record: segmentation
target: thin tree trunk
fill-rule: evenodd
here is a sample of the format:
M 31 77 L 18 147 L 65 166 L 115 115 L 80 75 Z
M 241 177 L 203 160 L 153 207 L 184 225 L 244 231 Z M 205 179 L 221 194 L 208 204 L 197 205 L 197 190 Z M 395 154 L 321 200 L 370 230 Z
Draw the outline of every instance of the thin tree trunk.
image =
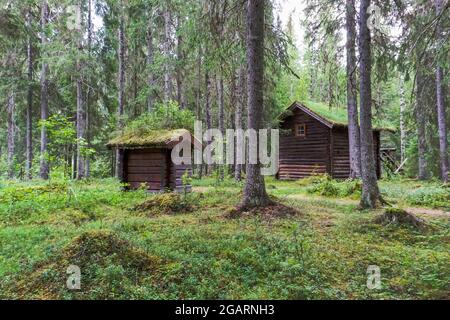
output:
M 123 115 L 124 117 L 124 105 L 125 83 L 125 24 L 123 3 L 121 0 L 121 13 L 119 27 L 118 35 L 119 39 L 119 69 L 118 84 L 119 88 L 118 93 L 118 128 L 122 129 L 124 125 Z M 123 178 L 123 159 L 124 151 L 118 148 L 116 151 L 116 175 L 121 181 Z
M 404 78 L 402 77 L 400 81 L 400 141 L 401 159 L 401 163 L 403 163 L 406 158 L 406 138 L 405 117 L 406 106 L 405 91 L 405 87 Z
M 448 145 L 447 140 L 446 113 L 444 96 L 443 91 L 443 69 L 438 60 L 437 64 L 436 75 L 436 89 L 437 109 L 438 121 L 439 135 L 440 155 L 440 159 L 441 177 L 443 181 L 447 183 L 449 181 L 448 172 Z M 435 0 L 436 14 L 438 17 L 441 13 L 443 8 L 442 0 Z M 440 21 L 438 21 L 437 30 L 437 36 L 438 42 L 443 42 L 444 38 L 442 34 L 442 29 Z
M 27 42 L 27 78 L 28 82 L 27 87 L 28 87 L 27 96 L 26 123 L 26 157 L 25 170 L 27 179 L 32 179 L 32 168 L 33 156 L 32 133 L 32 125 L 33 103 L 33 51 L 31 31 L 32 25 L 32 18 L 31 9 L 28 10 L 27 17 L 27 27 L 29 32 Z
M 224 106 L 224 83 L 222 74 L 222 70 L 216 82 L 218 106 L 218 122 L 219 130 L 222 134 L 222 136 L 224 136 L 225 130 L 224 121 L 225 123 Z M 224 179 L 224 167 L 223 165 L 219 165 L 219 179 L 222 180 Z M 223 160 L 223 154 L 220 155 L 222 162 Z
M 149 15 L 148 21 L 147 38 L 147 69 L 149 73 L 148 76 L 148 85 L 149 93 L 147 99 L 147 111 L 150 112 L 153 110 L 154 100 L 153 93 L 154 95 L 154 76 L 152 68 L 154 61 L 154 56 L 153 33 L 153 15 L 151 11 L 149 11 L 153 9 L 149 9 L 148 15 Z
M 361 172 L 363 185 L 362 189 L 361 204 L 361 208 L 375 208 L 380 197 L 377 179 L 375 159 L 373 139 L 372 118 L 372 103 L 371 80 L 371 69 L 372 65 L 371 56 L 371 38 L 370 31 L 368 27 L 368 23 L 369 14 L 367 13 L 371 0 L 360 0 L 360 30 L 359 41 L 360 63 L 360 124 L 361 146 L 361 158 L 362 168 Z
M 258 131 L 261 127 L 262 119 L 262 112 L 264 104 L 263 98 L 264 80 L 264 24 L 265 6 L 264 1 L 256 0 L 248 0 L 247 7 L 247 39 L 248 89 L 248 128 Z M 265 187 L 265 183 L 264 178 L 261 174 L 261 167 L 259 159 L 256 164 L 247 163 L 247 177 L 244 189 L 244 196 L 241 205 L 242 208 L 256 207 L 264 207 L 270 203 Z
M 423 73 L 422 66 L 419 65 L 417 70 L 416 79 L 416 105 L 415 112 L 417 129 L 418 141 L 418 180 L 428 180 L 426 155 L 427 151 L 426 132 L 426 125 L 427 117 L 425 108 L 424 93 L 424 77 Z
M 241 63 L 239 70 L 238 88 L 237 99 L 235 107 L 236 107 L 235 126 L 236 130 L 243 129 L 242 122 L 242 113 L 244 104 L 245 78 L 245 66 Z M 242 165 L 236 162 L 235 169 L 235 181 L 241 181 L 242 177 Z
M 201 47 L 199 47 L 197 61 L 197 78 L 196 99 L 196 119 L 197 121 L 201 121 L 202 116 L 201 107 L 201 95 L 202 77 L 201 68 L 202 64 L 201 57 L 201 51 L 202 53 Z M 197 166 L 197 168 L 198 178 L 202 179 L 203 169 L 203 165 L 201 164 Z M 201 140 L 202 140 L 202 137 L 197 137 Z
M 11 91 L 8 95 L 7 102 L 7 169 L 8 167 L 7 174 L 9 179 L 14 179 L 14 165 L 15 143 L 15 119 L 14 121 L 15 113 L 15 99 L 14 92 Z
M 177 36 L 177 67 L 176 72 L 177 94 L 177 100 L 179 105 L 181 109 L 185 109 L 185 106 L 182 77 L 183 77 L 183 60 L 182 41 L 182 37 L 179 33 Z M 177 29 L 179 30 L 181 25 L 180 22 L 180 17 L 177 17 Z
M 349 147 L 350 159 L 350 178 L 353 179 L 361 177 L 361 159 L 360 136 L 360 132 L 358 118 L 357 95 L 356 66 L 355 42 L 356 36 L 356 24 L 355 19 L 356 13 L 354 0 L 346 0 L 346 18 L 347 40 L 346 46 L 347 56 L 347 64 L 346 68 L 347 76 L 347 98 L 348 120 Z
M 48 69 L 48 64 L 44 61 L 41 68 L 40 82 L 41 86 L 41 96 L 40 98 L 41 120 L 45 122 L 48 118 L 48 81 L 47 77 Z M 40 178 L 47 180 L 49 177 L 49 164 L 47 158 L 47 149 L 48 141 L 47 132 L 45 126 L 42 126 L 41 130 L 41 134 L 40 163 Z M 43 0 L 41 10 L 41 46 L 45 50 L 47 42 L 45 31 L 47 25 L 48 19 L 48 12 L 49 10 L 47 0 Z
M 207 128 L 208 130 L 213 128 L 212 127 L 211 108 L 211 83 L 209 73 L 207 70 L 205 73 L 205 117 Z M 212 170 L 212 169 L 211 165 L 207 165 L 206 168 L 206 174 L 210 174 Z M 207 142 L 208 146 L 211 142 L 211 140 L 210 140 Z
M 91 146 L 90 125 L 90 94 L 91 82 L 89 77 L 89 81 L 86 92 L 86 96 L 85 109 L 86 109 L 85 116 L 86 138 L 87 145 L 90 147 Z M 87 42 L 89 61 L 91 61 L 92 47 L 92 0 L 88 0 L 88 30 L 87 28 L 88 33 Z M 90 157 L 88 156 L 85 160 L 85 171 L 86 177 L 90 177 Z
M 164 101 L 167 102 L 172 98 L 172 87 L 170 67 L 170 60 L 171 38 L 171 34 L 170 30 L 171 22 L 171 15 L 167 4 L 166 2 L 164 12 L 164 33 L 165 37 L 164 42 L 164 56 L 166 60 L 164 68 Z
M 77 139 L 76 162 L 76 178 L 79 180 L 85 178 L 85 160 L 83 155 L 82 148 L 84 147 L 86 126 L 85 121 L 86 120 L 83 93 L 83 79 L 82 81 L 83 73 L 83 69 L 81 56 L 83 52 L 82 39 L 82 28 L 80 24 L 77 28 L 77 36 L 78 38 L 77 43 L 78 55 L 76 64 L 77 78 L 76 82 L 77 94 L 77 113 L 76 111 L 77 119 Z M 83 5 L 79 2 L 80 8 Z

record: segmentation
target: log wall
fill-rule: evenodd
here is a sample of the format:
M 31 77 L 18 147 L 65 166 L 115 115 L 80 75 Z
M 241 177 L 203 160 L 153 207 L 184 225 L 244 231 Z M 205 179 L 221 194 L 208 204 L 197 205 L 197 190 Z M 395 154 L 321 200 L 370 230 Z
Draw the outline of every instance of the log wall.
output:
M 281 126 L 281 129 L 290 133 L 280 136 L 280 147 L 279 170 L 277 177 L 283 180 L 294 180 L 304 178 L 316 173 L 327 173 L 335 179 L 347 179 L 350 174 L 349 143 L 347 128 L 337 127 L 329 128 L 328 126 L 300 110 L 297 109 L 293 111 L 293 115 L 285 119 Z M 377 176 L 381 178 L 380 147 L 380 132 L 374 132 L 374 150 L 376 162 Z M 295 131 L 297 124 L 306 124 L 306 137 L 296 136 Z
M 137 189 L 146 183 L 148 191 L 155 192 L 171 190 L 179 191 L 183 191 L 183 183 L 182 178 L 186 171 L 192 176 L 192 165 L 174 165 L 171 160 L 171 149 L 135 149 L 125 151 L 124 164 L 124 182 L 128 183 L 131 189 Z M 187 186 L 189 191 L 192 186 Z
M 286 119 L 282 126 L 282 130 L 291 130 L 290 134 L 281 136 L 280 141 L 279 178 L 284 180 L 304 178 L 314 173 L 326 173 L 329 167 L 329 155 L 330 151 L 329 147 L 330 129 L 315 119 L 299 110 L 295 110 L 293 116 Z M 295 128 L 296 124 L 306 124 L 306 137 L 300 137 L 295 135 Z
M 135 150 L 127 150 L 125 154 L 125 162 L 124 166 L 125 174 L 124 178 L 125 182 L 129 183 L 131 189 L 138 189 L 142 184 L 146 184 L 149 191 L 160 191 L 165 189 L 168 185 L 168 168 L 166 154 L 166 150 L 160 149 L 139 149 Z

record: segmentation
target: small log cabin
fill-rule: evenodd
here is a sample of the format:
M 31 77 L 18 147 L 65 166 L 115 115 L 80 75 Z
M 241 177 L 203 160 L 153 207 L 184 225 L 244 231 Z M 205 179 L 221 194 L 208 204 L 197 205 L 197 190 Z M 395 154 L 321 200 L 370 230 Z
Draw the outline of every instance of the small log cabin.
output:
M 304 103 L 295 102 L 282 114 L 280 124 L 281 133 L 280 139 L 279 171 L 276 178 L 283 180 L 299 179 L 307 177 L 313 174 L 327 174 L 336 179 L 347 179 L 350 174 L 349 145 L 347 114 L 345 109 L 332 110 L 327 106 L 316 103 L 308 103 L 307 107 Z M 373 135 L 374 139 L 374 152 L 376 160 L 376 168 L 379 179 L 381 175 L 380 152 L 380 132 L 385 129 L 374 127 Z
M 183 185 L 182 177 L 185 173 L 192 175 L 192 168 L 191 164 L 176 165 L 172 162 L 171 157 L 172 150 L 181 140 L 183 136 L 190 135 L 192 143 L 196 147 L 201 146 L 200 142 L 195 139 L 188 130 L 182 129 L 176 130 L 167 130 L 139 132 L 126 132 L 118 137 L 110 141 L 107 145 L 110 149 L 116 150 L 120 150 L 120 156 L 122 160 L 121 170 L 118 174 L 123 183 L 127 183 L 129 189 L 136 189 L 145 186 L 149 192 L 163 192 L 169 190 L 177 191 L 178 192 L 183 191 L 185 187 L 190 190 L 191 186 L 187 186 Z

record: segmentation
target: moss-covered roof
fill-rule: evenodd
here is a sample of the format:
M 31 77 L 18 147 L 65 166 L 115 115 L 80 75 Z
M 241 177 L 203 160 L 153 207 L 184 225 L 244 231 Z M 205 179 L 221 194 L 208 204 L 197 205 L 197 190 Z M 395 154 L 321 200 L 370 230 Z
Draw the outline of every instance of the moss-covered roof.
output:
M 302 107 L 310 110 L 325 122 L 327 122 L 332 126 L 337 126 L 348 127 L 348 116 L 346 108 L 337 108 L 339 107 L 330 108 L 328 105 L 321 103 L 309 101 L 303 101 L 301 102 L 296 102 L 292 105 L 282 114 L 280 118 L 282 119 L 289 116 L 289 111 L 293 111 L 295 107 Z M 373 122 L 373 126 L 374 130 L 383 130 L 395 132 L 396 130 L 388 124 L 378 120 L 374 118 Z
M 133 130 L 126 130 L 121 134 L 107 143 L 107 147 L 124 148 L 131 148 L 154 147 L 169 147 L 179 142 L 181 137 L 186 135 L 190 135 L 189 131 L 185 129 L 167 130 L 151 130 L 135 129 Z

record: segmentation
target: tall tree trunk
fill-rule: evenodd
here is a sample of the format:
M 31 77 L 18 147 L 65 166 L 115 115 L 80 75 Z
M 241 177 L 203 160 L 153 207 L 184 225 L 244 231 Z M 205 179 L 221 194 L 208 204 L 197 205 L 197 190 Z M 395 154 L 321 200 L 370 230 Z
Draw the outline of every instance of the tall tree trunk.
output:
M 85 116 L 86 138 L 87 145 L 90 147 L 91 146 L 90 115 L 90 94 L 91 82 L 89 76 L 89 83 L 87 87 L 85 101 L 85 110 L 86 108 Z M 88 19 L 87 23 L 88 25 L 87 30 L 88 34 L 87 38 L 88 56 L 90 62 L 92 51 L 92 0 L 88 0 Z M 85 160 L 85 171 L 86 177 L 90 177 L 90 157 L 88 156 Z
M 148 86 L 149 92 L 147 99 L 147 111 L 150 112 L 153 110 L 154 100 L 154 76 L 152 68 L 154 61 L 154 56 L 153 33 L 153 19 L 152 8 L 150 8 L 148 13 L 149 17 L 148 19 L 147 40 L 147 69 L 149 73 L 147 82 Z
M 406 158 L 406 136 L 405 115 L 406 108 L 405 89 L 405 85 L 403 75 L 400 80 L 400 141 L 401 159 L 401 163 L 403 163 Z
M 164 100 L 165 102 L 169 101 L 172 97 L 172 82 L 170 68 L 170 61 L 171 39 L 171 15 L 168 6 L 166 2 L 164 10 L 164 34 L 165 38 L 164 41 L 164 56 L 166 60 L 164 68 Z
M 201 49 L 200 47 L 198 51 L 197 64 L 197 79 L 196 98 L 196 117 L 199 122 L 201 119 L 201 95 L 202 77 L 201 68 L 202 64 L 201 57 Z
M 350 159 L 350 178 L 354 179 L 361 177 L 361 158 L 360 137 L 360 133 L 358 117 L 357 98 L 356 63 L 355 44 L 356 36 L 356 24 L 355 19 L 356 13 L 354 0 L 346 0 L 346 21 L 347 41 L 346 43 L 347 59 L 346 71 L 347 75 L 347 98 L 348 120 L 349 147 Z
M 235 107 L 236 108 L 235 113 L 236 111 L 235 120 L 235 129 L 238 130 L 243 128 L 242 123 L 242 115 L 244 103 L 245 73 L 246 72 L 244 64 L 241 64 L 239 70 L 238 88 L 237 99 Z M 235 179 L 240 182 L 242 178 L 242 165 L 236 162 L 235 169 Z
M 211 83 L 209 73 L 207 69 L 205 72 L 205 117 L 207 128 L 208 130 L 213 128 L 212 127 L 211 108 Z M 211 165 L 207 165 L 206 168 L 206 174 L 210 174 L 212 170 L 210 169 L 212 169 Z M 207 142 L 208 146 L 211 142 L 211 140 L 210 140 Z
M 196 99 L 196 119 L 197 121 L 201 121 L 202 117 L 201 102 L 201 97 L 202 75 L 201 71 L 202 61 L 201 62 L 202 51 L 200 45 L 198 50 L 197 65 L 197 78 Z M 201 164 L 197 166 L 197 172 L 198 176 L 201 180 L 203 172 L 203 165 Z M 202 137 L 197 137 L 201 140 L 202 140 Z
M 40 105 L 41 113 L 41 120 L 44 121 L 48 119 L 48 81 L 47 77 L 48 71 L 48 65 L 46 61 L 42 63 L 40 79 L 41 89 Z M 40 162 L 40 178 L 47 180 L 49 177 L 49 164 L 47 158 L 47 148 L 48 142 L 47 131 L 44 125 L 41 129 L 41 135 Z M 49 10 L 47 0 L 43 0 L 41 10 L 41 46 L 45 50 L 47 42 L 45 30 L 47 25 L 48 20 L 48 16 Z
M 219 77 L 218 77 L 216 82 L 218 106 L 218 122 L 219 130 L 222 134 L 223 137 L 225 132 L 225 128 L 224 99 L 224 83 L 222 74 L 221 70 Z M 222 180 L 224 179 L 224 166 L 220 165 L 218 169 L 219 169 L 219 179 Z M 223 154 L 220 154 L 221 159 L 223 162 Z
M 418 180 L 428 180 L 427 166 L 426 155 L 427 151 L 426 132 L 426 127 L 427 117 L 424 98 L 424 76 L 422 67 L 418 61 L 418 65 L 416 75 L 416 105 L 415 112 L 417 129 L 418 145 Z
M 15 99 L 14 92 L 10 91 L 8 95 L 7 100 L 7 169 L 8 167 L 7 174 L 9 179 L 14 178 L 14 165 L 15 143 Z
M 123 1 L 121 1 L 121 11 L 119 27 L 118 35 L 119 39 L 119 59 L 118 92 L 118 128 L 121 129 L 124 127 L 124 106 L 125 84 L 125 21 L 124 12 Z M 123 160 L 124 152 L 120 149 L 116 149 L 116 175 L 121 181 L 123 178 Z
M 449 181 L 448 172 L 448 154 L 447 150 L 448 148 L 447 137 L 446 116 L 445 101 L 443 91 L 443 69 L 438 60 L 437 64 L 436 75 L 436 89 L 437 109 L 438 121 L 439 135 L 440 155 L 440 159 L 441 177 L 443 181 L 447 183 Z M 442 29 L 440 21 L 438 21 L 437 30 L 437 39 L 439 43 L 444 41 L 444 38 L 442 34 Z M 436 14 L 438 17 L 441 13 L 443 8 L 442 0 L 435 0 Z
M 371 80 L 371 69 L 372 65 L 371 56 L 371 38 L 370 31 L 368 27 L 368 21 L 369 15 L 367 11 L 370 5 L 371 0 L 360 0 L 360 30 L 359 41 L 360 63 L 360 123 L 361 145 L 361 161 L 362 165 L 361 172 L 363 185 L 362 189 L 361 204 L 361 208 L 375 208 L 380 197 L 377 179 L 375 157 L 373 140 L 372 117 L 372 103 Z
M 76 114 L 77 120 L 77 124 L 76 128 L 77 132 L 77 144 L 76 165 L 77 163 L 76 172 L 76 178 L 79 180 L 85 178 L 85 159 L 83 155 L 82 148 L 84 147 L 86 126 L 85 121 L 86 120 L 83 93 L 83 63 L 81 57 L 83 53 L 82 37 L 82 27 L 80 24 L 77 28 L 77 47 L 78 55 L 76 64 L 77 78 L 76 82 L 77 94 L 77 110 Z M 80 8 L 82 8 L 82 3 L 79 3 Z
M 247 39 L 248 89 L 248 128 L 258 131 L 261 127 L 264 102 L 263 96 L 264 80 L 264 24 L 265 6 L 264 1 L 256 0 L 248 0 L 247 5 Z M 244 196 L 241 205 L 242 208 L 256 207 L 264 207 L 270 203 L 265 187 L 265 183 L 264 178 L 261 174 L 261 167 L 259 159 L 256 164 L 247 163 L 247 177 L 244 189 Z
M 183 89 L 183 84 L 182 80 L 183 76 L 183 62 L 182 37 L 178 32 L 177 39 L 177 67 L 176 72 L 177 94 L 177 100 L 179 105 L 181 109 L 185 108 L 184 94 Z M 177 17 L 177 29 L 180 30 L 181 25 L 180 21 L 180 17 Z
M 25 173 L 27 179 L 32 179 L 32 168 L 33 156 L 32 133 L 32 125 L 33 103 L 33 51 L 31 31 L 32 27 L 32 18 L 31 9 L 28 10 L 27 17 L 27 27 L 29 32 L 27 42 L 27 81 L 28 79 L 27 88 L 27 98 L 26 121 L 26 154 Z

